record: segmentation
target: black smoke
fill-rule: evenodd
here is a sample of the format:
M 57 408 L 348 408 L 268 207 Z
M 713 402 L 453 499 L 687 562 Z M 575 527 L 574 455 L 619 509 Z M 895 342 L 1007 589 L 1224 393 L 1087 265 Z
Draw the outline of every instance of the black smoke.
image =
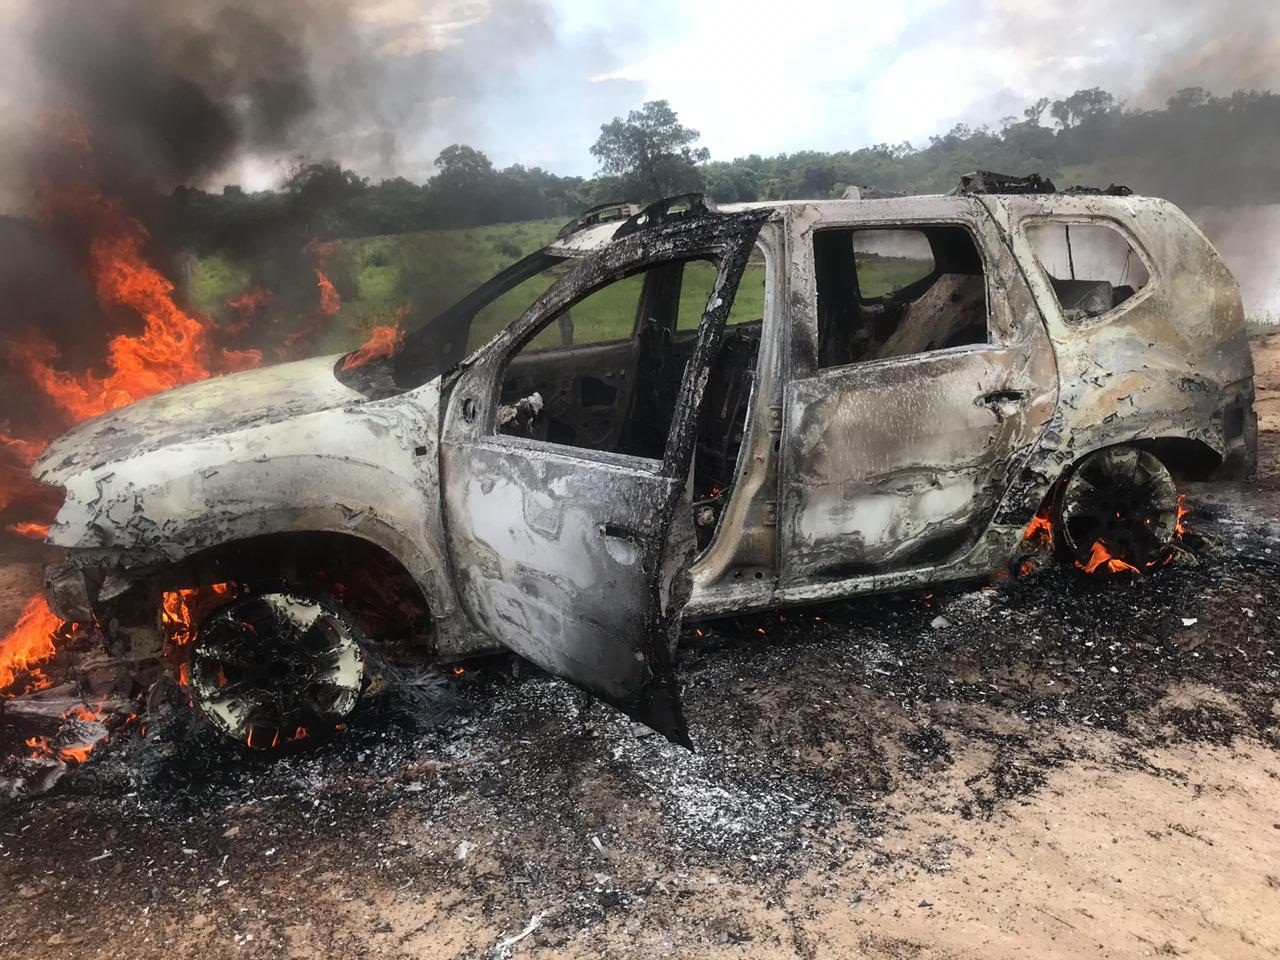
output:
M 226 165 L 241 150 L 285 150 L 301 124 L 317 107 L 317 95 L 310 66 L 313 49 L 337 40 L 349 20 L 346 6 L 321 0 L 278 0 L 253 4 L 212 0 L 178 3 L 161 0 L 43 0 L 33 38 L 33 53 L 43 75 L 42 95 L 48 106 L 69 105 L 92 130 L 100 173 L 109 184 L 149 181 L 163 188 L 197 180 Z

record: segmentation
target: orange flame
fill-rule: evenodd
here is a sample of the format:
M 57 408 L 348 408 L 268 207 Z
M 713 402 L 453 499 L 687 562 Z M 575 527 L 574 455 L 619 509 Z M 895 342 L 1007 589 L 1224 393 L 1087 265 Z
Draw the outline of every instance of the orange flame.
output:
M 1088 563 L 1082 564 L 1077 561 L 1076 566 L 1090 574 L 1097 572 L 1101 568 L 1110 573 L 1130 572 L 1140 574 L 1140 570 L 1125 561 L 1110 554 L 1103 540 L 1097 540 L 1093 543 Z
M 94 749 L 94 745 L 60 747 L 56 749 L 47 736 L 36 736 L 25 739 L 25 744 L 32 752 L 32 757 L 52 757 L 66 762 L 73 760 L 81 764 L 90 756 Z M 104 715 L 100 709 L 105 701 L 105 696 L 96 707 L 91 708 L 86 704 L 78 704 L 60 715 L 62 720 L 72 719 L 88 722 L 102 722 Z M 135 718 L 137 714 L 131 714 L 128 722 Z
M 0 439 L 0 447 L 6 450 L 17 461 L 29 467 L 34 464 L 47 445 L 45 440 L 25 439 L 4 435 Z
M 1023 534 L 1022 541 L 1025 546 L 1047 548 L 1053 545 L 1053 527 L 1049 515 L 1050 508 L 1047 502 L 1033 518 Z
M 8 531 L 27 538 L 38 540 L 43 540 L 49 535 L 50 524 L 23 521 L 6 525 Z
M 29 501 L 29 506 L 36 510 L 45 507 L 44 501 L 52 498 L 45 489 L 35 485 L 30 475 L 30 469 L 48 443 L 44 440 L 18 438 L 0 432 L 0 511 L 18 499 Z
M 222 333 L 234 336 L 245 332 L 249 327 L 257 311 L 263 306 L 271 302 L 273 295 L 269 290 L 255 287 L 230 298 L 226 302 L 228 307 L 237 314 L 237 319 L 232 323 L 224 325 L 219 328 Z
M 398 350 L 404 338 L 404 332 L 401 328 L 401 324 L 412 308 L 410 304 L 403 304 L 395 310 L 393 321 L 389 324 L 374 325 L 364 344 L 344 359 L 341 369 L 345 371 L 363 366 L 371 361 L 391 356 Z
M 319 308 L 321 315 L 327 318 L 336 315 L 341 307 L 341 298 L 336 288 L 327 275 L 328 261 L 338 251 L 338 244 L 334 241 L 312 240 L 303 250 L 312 254 L 316 259 L 314 267 L 319 293 Z
M 363 345 L 344 359 L 341 370 L 347 370 L 360 367 L 372 361 L 393 355 L 399 347 L 404 335 L 396 323 L 385 325 L 376 325 L 372 328 L 369 337 Z
M 314 270 L 317 278 L 317 285 L 319 289 L 319 310 L 326 317 L 332 317 L 341 309 L 341 297 L 333 284 L 329 279 L 320 266 L 316 266 Z
M 51 342 L 37 335 L 13 347 L 13 355 L 39 387 L 74 422 L 99 415 L 149 395 L 211 376 L 211 371 L 198 356 L 206 345 L 205 325 L 180 309 L 173 300 L 173 284 L 148 263 L 142 252 L 148 235 L 144 227 L 125 212 L 117 199 L 105 198 L 95 192 L 89 199 L 106 229 L 90 243 L 90 269 L 97 282 L 97 296 L 104 310 L 125 306 L 141 318 L 145 327 L 140 335 L 118 335 L 109 343 L 107 363 L 110 372 L 101 378 L 89 370 L 78 373 L 58 370 L 52 364 L 59 354 Z M 236 363 L 253 365 L 250 359 L 238 357 Z
M 221 598 L 227 597 L 231 593 L 232 585 L 228 582 L 220 582 L 205 587 L 183 588 L 171 591 L 165 591 L 162 595 L 161 624 L 166 633 L 170 644 L 177 647 L 188 645 L 193 638 L 195 625 L 204 612 Z
M 99 188 L 88 127 L 72 111 L 47 115 L 42 133 L 54 150 L 50 167 L 72 175 L 61 180 L 46 172 L 35 188 L 45 219 L 56 227 L 73 225 L 76 233 L 87 229 L 91 234 L 84 260 L 104 316 L 132 315 L 141 321 L 141 333 L 117 335 L 110 341 L 102 372 L 91 369 L 71 371 L 58 368 L 59 349 L 35 329 L 6 346 L 7 358 L 22 370 L 64 417 L 66 425 L 113 410 L 146 396 L 222 372 L 244 370 L 262 363 L 259 350 L 213 350 L 208 335 L 215 325 L 184 312 L 174 300 L 174 285 L 145 258 L 148 230 L 125 210 L 120 199 L 104 196 Z M 0 466 L 0 509 L 20 498 L 38 501 L 42 495 L 30 479 L 6 464 Z M 0 436 L 0 446 L 10 459 L 30 466 L 45 446 L 46 439 Z
M 62 626 L 62 621 L 52 613 L 43 595 L 37 595 L 27 602 L 12 630 L 0 643 L 0 690 L 13 684 L 19 673 L 51 658 L 55 652 L 54 636 Z M 39 686 L 48 686 L 48 680 L 41 675 L 39 679 L 43 681 Z

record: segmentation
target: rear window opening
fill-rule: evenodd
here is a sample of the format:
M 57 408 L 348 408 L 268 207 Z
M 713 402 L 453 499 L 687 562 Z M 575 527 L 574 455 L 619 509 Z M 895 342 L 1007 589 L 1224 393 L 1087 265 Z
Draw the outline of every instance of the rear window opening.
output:
M 910 228 L 884 227 L 818 230 L 814 237 L 820 367 L 832 367 L 989 343 L 986 287 L 981 258 L 972 236 L 963 226 L 924 224 Z
M 1144 261 L 1117 227 L 1106 223 L 1065 222 L 1043 221 L 1030 225 L 1026 231 L 1029 242 L 1057 297 L 1065 320 L 1076 322 L 1105 314 L 1135 297 L 1149 282 L 1150 276 Z

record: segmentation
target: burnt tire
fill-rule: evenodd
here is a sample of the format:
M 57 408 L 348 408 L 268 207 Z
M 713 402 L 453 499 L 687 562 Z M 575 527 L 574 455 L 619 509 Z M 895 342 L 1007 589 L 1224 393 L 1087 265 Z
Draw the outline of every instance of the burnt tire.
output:
M 216 729 L 251 748 L 270 749 L 333 731 L 355 708 L 363 687 L 365 667 L 362 635 L 346 612 L 331 597 L 290 587 L 240 597 L 206 617 L 197 630 L 190 657 L 190 681 L 196 704 Z
M 1176 536 L 1178 521 L 1178 497 L 1174 481 L 1161 461 L 1149 452 L 1135 447 L 1121 446 L 1094 452 L 1080 461 L 1068 479 L 1059 501 L 1057 526 L 1063 548 L 1076 564 L 1092 574 L 1102 568 L 1109 572 L 1140 572 L 1168 560 Z

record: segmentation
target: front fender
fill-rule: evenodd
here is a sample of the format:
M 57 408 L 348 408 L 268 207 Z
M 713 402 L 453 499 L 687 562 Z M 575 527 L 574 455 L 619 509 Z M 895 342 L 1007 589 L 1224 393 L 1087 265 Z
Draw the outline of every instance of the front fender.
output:
M 79 565 L 108 565 L 125 569 L 176 563 L 214 547 L 265 535 L 311 532 L 341 533 L 373 542 L 397 559 L 416 581 L 437 619 L 450 617 L 457 608 L 447 571 L 439 504 L 438 387 L 434 383 L 402 396 L 317 412 L 217 437 L 175 444 L 63 478 L 67 496 L 48 537 Z

